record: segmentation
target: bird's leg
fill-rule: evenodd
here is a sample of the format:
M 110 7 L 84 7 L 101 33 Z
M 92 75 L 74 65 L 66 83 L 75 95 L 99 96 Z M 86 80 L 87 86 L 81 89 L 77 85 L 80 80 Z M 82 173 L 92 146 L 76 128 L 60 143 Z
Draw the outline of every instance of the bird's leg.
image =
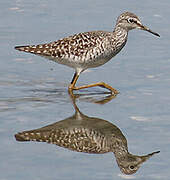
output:
M 105 88 L 111 91 L 112 93 L 116 94 L 120 93 L 115 89 L 113 88 L 109 85 L 103 82 L 99 82 L 94 84 L 86 85 L 78 87 L 75 86 L 76 83 L 79 77 L 79 75 L 75 72 L 74 76 L 69 87 L 69 92 L 72 92 L 74 90 L 78 90 L 87 88 L 99 86 L 100 87 Z
M 98 83 L 86 85 L 78 87 L 74 87 L 74 90 L 78 90 L 87 88 L 99 86 L 100 87 L 105 88 L 111 91 L 111 93 L 118 94 L 119 92 L 115 89 L 113 88 L 109 85 L 103 82 L 98 82 Z
M 72 80 L 70 85 L 69 86 L 69 91 L 71 92 L 76 88 L 75 85 L 79 77 L 79 74 L 76 72 L 75 72 Z

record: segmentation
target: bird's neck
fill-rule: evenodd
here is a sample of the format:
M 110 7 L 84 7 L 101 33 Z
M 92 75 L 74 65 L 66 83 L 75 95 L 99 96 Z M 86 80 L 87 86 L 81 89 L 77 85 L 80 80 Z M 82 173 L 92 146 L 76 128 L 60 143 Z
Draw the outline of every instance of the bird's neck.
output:
M 120 161 L 122 160 L 120 159 L 123 159 L 127 157 L 129 153 L 127 149 L 116 149 L 114 152 L 114 154 L 117 160 Z
M 120 48 L 120 50 L 123 48 L 127 41 L 128 33 L 128 31 L 120 26 L 118 25 L 116 25 L 114 30 L 113 33 L 114 41 L 116 41 L 116 47 Z
M 111 151 L 113 152 L 116 158 L 117 159 L 121 159 L 122 157 L 126 157 L 129 152 L 128 151 L 127 141 L 123 134 L 121 134 L 123 135 L 118 137 L 120 138 L 115 138 L 113 135 L 113 139 L 109 142 L 111 143 L 110 146 Z
M 113 33 L 117 35 L 122 35 L 127 36 L 128 34 L 128 32 L 129 30 L 125 28 L 118 24 L 116 24 L 115 29 L 114 27 Z

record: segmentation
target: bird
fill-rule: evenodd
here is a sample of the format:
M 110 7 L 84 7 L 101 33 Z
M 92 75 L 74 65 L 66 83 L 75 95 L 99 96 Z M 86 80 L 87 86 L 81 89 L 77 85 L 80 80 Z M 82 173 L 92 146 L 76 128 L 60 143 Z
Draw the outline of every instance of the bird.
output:
M 52 124 L 36 129 L 20 132 L 15 134 L 16 141 L 31 141 L 44 142 L 57 145 L 61 147 L 66 148 L 73 151 L 82 152 L 92 154 L 102 154 L 110 152 L 114 153 L 117 163 L 122 173 L 127 175 L 131 174 L 136 173 L 142 164 L 155 154 L 159 153 L 161 151 L 156 151 L 143 156 L 136 155 L 129 153 L 128 148 L 128 144 L 126 138 L 118 127 L 110 122 L 106 120 L 96 117 L 90 117 L 82 113 L 79 109 L 76 104 L 73 104 L 75 109 L 75 113 L 71 116 L 62 120 L 56 122 Z
M 76 90 L 84 89 L 97 86 L 108 89 L 110 93 L 115 94 L 119 94 L 118 90 L 103 82 L 99 82 L 97 83 L 79 86 L 76 86 L 76 83 L 81 73 L 90 68 L 95 68 L 102 65 L 106 63 L 119 53 L 126 43 L 128 38 L 128 32 L 133 29 L 138 29 L 142 30 L 147 31 L 155 35 L 160 37 L 160 35 L 142 24 L 140 20 L 134 13 L 128 12 L 123 12 L 117 19 L 116 24 L 112 32 L 106 31 L 92 31 L 80 33 L 66 37 L 62 39 L 48 43 L 35 45 L 17 46 L 14 48 L 17 50 L 26 52 L 41 56 L 45 58 L 53 61 L 70 67 L 74 69 L 75 71 L 74 75 L 68 87 L 69 92 Z

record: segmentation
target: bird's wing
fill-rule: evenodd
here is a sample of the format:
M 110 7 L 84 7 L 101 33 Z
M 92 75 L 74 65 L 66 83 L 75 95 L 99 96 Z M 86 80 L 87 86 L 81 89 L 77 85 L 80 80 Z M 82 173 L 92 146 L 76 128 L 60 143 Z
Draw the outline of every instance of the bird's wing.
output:
M 90 32 L 86 32 L 73 35 L 66 38 L 60 39 L 60 40 L 45 44 L 34 45 L 26 46 L 16 46 L 15 49 L 22 51 L 31 53 L 42 56 L 53 58 L 63 59 L 67 59 L 71 57 L 69 56 L 80 56 L 84 54 L 86 54 L 93 49 L 100 46 L 100 51 L 98 52 L 99 54 L 103 52 L 104 50 L 104 44 L 102 43 L 105 38 L 107 38 L 106 33 L 107 32 L 101 31 L 94 31 Z

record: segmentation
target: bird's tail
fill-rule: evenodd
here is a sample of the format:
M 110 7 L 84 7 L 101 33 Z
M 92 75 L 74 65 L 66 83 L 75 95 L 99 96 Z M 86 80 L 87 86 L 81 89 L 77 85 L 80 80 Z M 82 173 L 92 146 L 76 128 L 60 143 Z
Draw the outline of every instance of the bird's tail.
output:
M 37 132 L 33 130 L 34 131 L 26 131 L 20 132 L 16 134 L 15 133 L 15 137 L 17 141 L 33 141 L 44 142 L 48 142 L 48 137 L 50 133 L 48 132 L 44 133 L 40 132 L 37 131 Z
M 15 49 L 21 51 L 34 54 L 42 56 L 49 56 L 50 55 L 50 51 L 48 51 L 44 44 L 39 44 L 41 45 L 34 45 L 20 46 L 16 46 Z
M 36 54 L 36 46 L 32 45 L 34 46 L 30 46 L 29 45 L 25 46 L 16 46 L 15 49 L 21 51 L 32 53 Z
M 30 47 L 28 46 L 15 46 L 15 49 L 20 51 L 24 51 Z

